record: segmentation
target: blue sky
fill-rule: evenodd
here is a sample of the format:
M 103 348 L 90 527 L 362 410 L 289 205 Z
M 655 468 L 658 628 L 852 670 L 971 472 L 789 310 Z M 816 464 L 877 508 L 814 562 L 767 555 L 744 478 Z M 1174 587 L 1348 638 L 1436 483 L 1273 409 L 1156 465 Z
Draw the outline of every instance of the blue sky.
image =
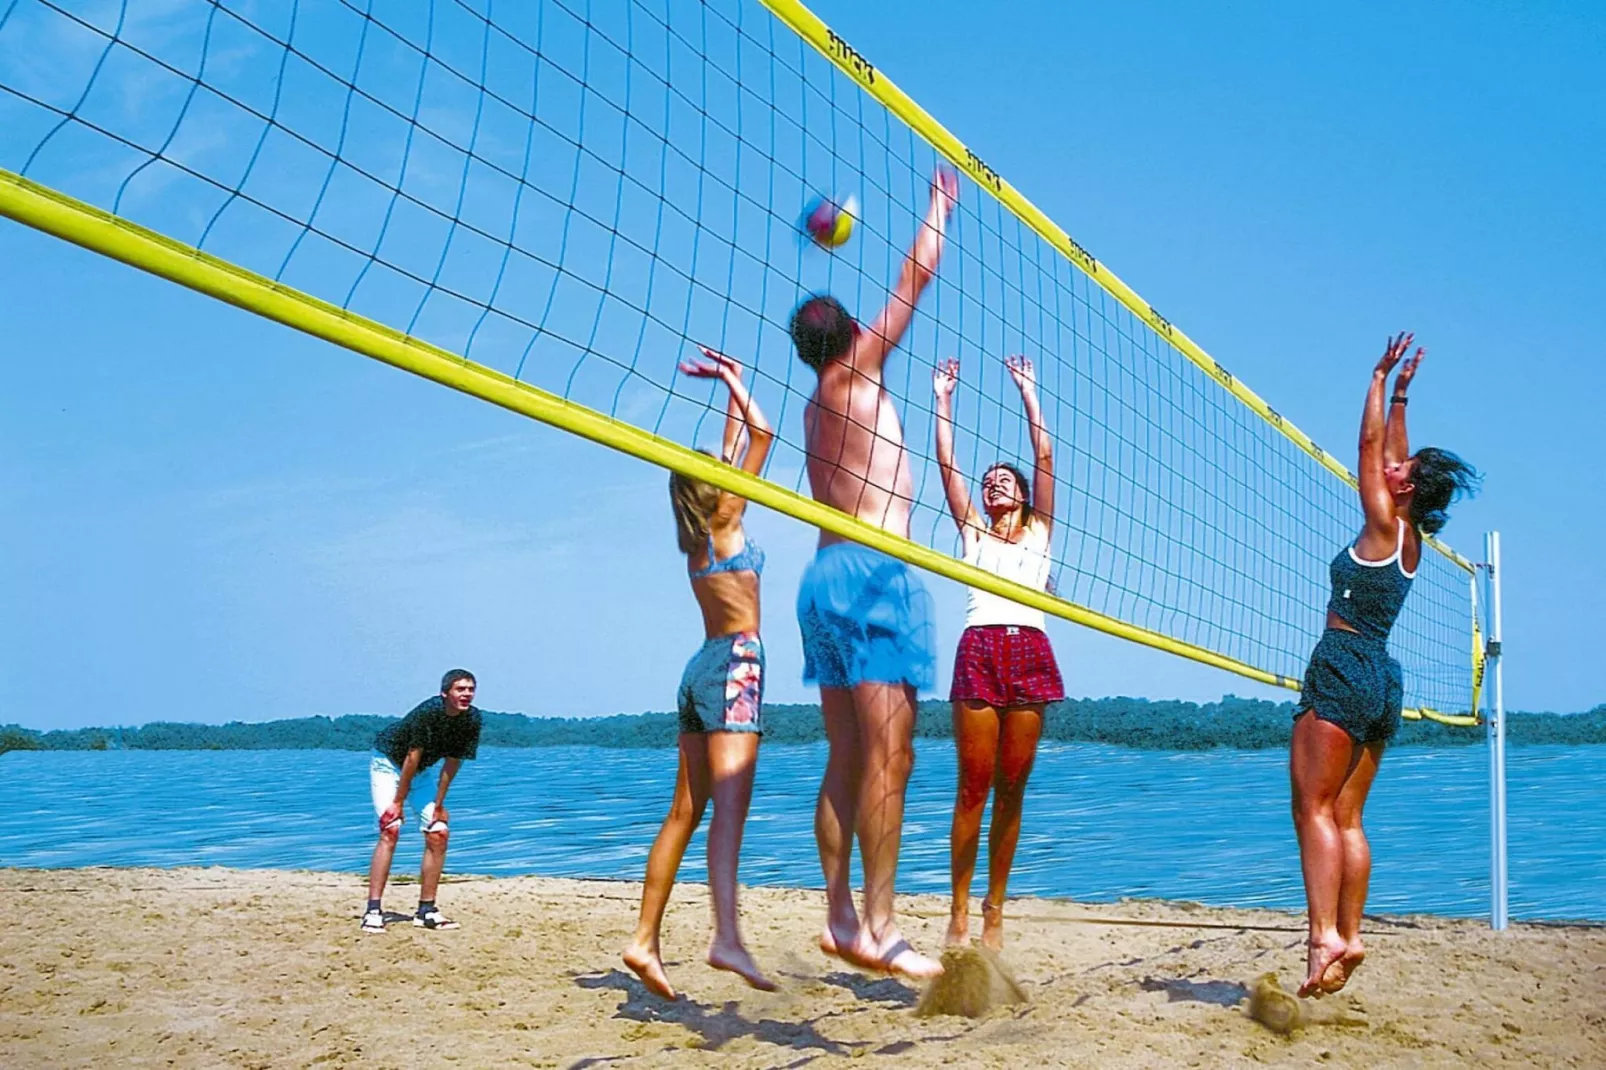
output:
M 891 2 L 817 7 L 819 14 L 1075 237 L 1314 438 L 1349 459 L 1366 371 L 1387 332 L 1412 327 L 1431 350 L 1411 410 L 1414 443 L 1454 447 L 1488 474 L 1484 495 L 1456 510 L 1447 538 L 1474 556 L 1488 527 L 1505 534 L 1508 706 L 1578 710 L 1606 701 L 1596 601 L 1605 594 L 1598 401 L 1606 392 L 1606 205 L 1606 15 L 1591 5 L 1362 5 L 1300 18 L 1276 4 L 1205 13 L 1180 5 L 1014 5 L 1010 20 L 978 21 L 971 5 Z M 665 509 L 663 473 L 6 223 L 0 227 L 0 483 L 11 517 L 0 533 L 0 667 L 23 695 L 0 719 L 37 727 L 402 711 L 453 664 L 475 669 L 485 707 L 566 716 L 668 708 L 682 663 L 701 637 Z M 1073 694 L 1196 698 L 1285 694 L 1057 623 L 1050 626 Z M 814 535 L 791 521 L 755 510 L 749 527 L 771 553 L 765 584 L 773 701 L 806 701 L 790 602 Z M 960 630 L 963 591 L 934 579 L 946 647 Z

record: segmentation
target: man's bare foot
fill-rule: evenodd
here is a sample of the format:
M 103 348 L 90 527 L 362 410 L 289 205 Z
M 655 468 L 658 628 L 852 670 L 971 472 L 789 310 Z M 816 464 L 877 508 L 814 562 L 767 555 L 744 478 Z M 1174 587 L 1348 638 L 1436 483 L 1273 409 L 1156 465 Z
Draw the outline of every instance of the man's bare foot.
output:
M 1348 943 L 1345 952 L 1324 971 L 1320 984 L 1321 991 L 1326 994 L 1336 993 L 1344 988 L 1354 971 L 1361 965 L 1365 957 L 1365 949 L 1358 936 L 1356 939 Z
M 751 987 L 763 991 L 776 991 L 777 985 L 762 973 L 743 945 L 739 943 L 722 943 L 716 940 L 710 947 L 707 958 L 708 965 L 716 969 L 735 973 L 743 978 Z
M 827 956 L 851 962 L 848 953 L 858 932 L 857 918 L 850 927 L 838 927 L 828 920 L 827 926 L 823 929 L 818 941 L 820 949 Z
M 1328 968 L 1341 958 L 1347 949 L 1347 944 L 1335 932 L 1308 941 L 1308 972 L 1305 981 L 1300 985 L 1297 993 L 1300 997 L 1319 996 L 1325 994 L 1321 986 L 1322 980 Z
M 668 980 L 658 950 L 639 943 L 633 943 L 623 951 L 622 959 L 641 980 L 648 989 L 663 998 L 673 1000 L 678 997 Z
M 956 903 L 951 909 L 950 921 L 944 940 L 945 947 L 962 947 L 970 944 L 968 903 L 961 909 Z
M 900 975 L 916 980 L 928 980 L 942 974 L 944 969 L 939 962 L 917 953 L 896 928 L 889 929 L 878 941 L 866 927 L 862 927 L 844 958 L 869 971 L 892 975 Z
M 985 898 L 982 903 L 982 909 L 984 925 L 981 940 L 982 945 L 993 951 L 1001 951 L 1004 945 L 1003 932 L 1003 908 L 1001 903 L 995 903 Z

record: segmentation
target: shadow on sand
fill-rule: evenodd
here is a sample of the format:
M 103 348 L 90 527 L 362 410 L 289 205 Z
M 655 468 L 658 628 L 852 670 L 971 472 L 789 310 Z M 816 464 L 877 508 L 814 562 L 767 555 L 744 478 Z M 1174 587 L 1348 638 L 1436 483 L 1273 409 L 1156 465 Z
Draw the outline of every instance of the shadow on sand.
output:
M 1190 979 L 1145 977 L 1139 984 L 1143 991 L 1165 991 L 1169 1002 L 1189 1001 L 1206 1003 L 1227 1008 L 1235 1008 L 1249 996 L 1247 986 L 1237 982 L 1218 980 L 1195 981 Z
M 815 1023 L 841 1015 L 840 1009 L 799 1021 L 783 1021 L 771 1018 L 749 1019 L 741 1015 L 734 1000 L 716 1008 L 682 995 L 670 1002 L 650 993 L 635 975 L 613 968 L 605 972 L 576 975 L 575 984 L 589 990 L 616 990 L 625 996 L 614 1016 L 643 1023 L 664 1022 L 678 1024 L 702 1037 L 698 1050 L 716 1051 L 735 1038 L 748 1037 L 805 1054 L 794 1061 L 778 1066 L 776 1070 L 794 1070 L 823 1055 L 900 1055 L 916 1047 L 923 1040 L 955 1040 L 960 1034 L 897 1040 L 879 1044 L 860 1041 L 837 1042 L 819 1033 Z M 847 990 L 863 1001 L 907 1008 L 918 1002 L 918 992 L 891 978 L 869 978 L 845 972 L 835 972 L 810 979 Z M 630 1056 L 606 1056 L 581 1059 L 567 1069 L 577 1070 L 604 1065 Z
M 624 994 L 624 1000 L 617 1009 L 616 1016 L 640 1022 L 666 1022 L 678 1024 L 702 1037 L 701 1051 L 717 1051 L 732 1039 L 748 1037 L 795 1050 L 814 1050 L 835 1055 L 853 1055 L 854 1047 L 833 1041 L 819 1033 L 814 1024 L 819 1018 L 790 1022 L 766 1018 L 751 1021 L 740 1014 L 734 1000 L 717 1009 L 682 995 L 671 1002 L 652 994 L 634 975 L 612 968 L 607 972 L 581 975 L 576 978 L 576 985 L 588 989 L 614 989 Z
M 816 979 L 822 983 L 849 991 L 858 999 L 863 1001 L 885 1003 L 908 1007 L 916 1006 L 920 993 L 901 982 L 891 977 L 873 978 L 853 973 L 838 971 L 820 976 Z

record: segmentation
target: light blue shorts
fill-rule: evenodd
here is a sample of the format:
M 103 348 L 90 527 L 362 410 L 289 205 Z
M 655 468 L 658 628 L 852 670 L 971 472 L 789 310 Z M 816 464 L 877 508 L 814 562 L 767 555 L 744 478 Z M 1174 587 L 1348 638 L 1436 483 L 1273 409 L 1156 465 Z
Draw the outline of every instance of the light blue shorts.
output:
M 914 570 L 900 560 L 850 541 L 821 548 L 802 578 L 797 607 L 805 657 L 804 682 L 827 688 L 850 688 L 862 683 L 906 684 L 917 689 L 929 689 L 936 683 L 936 643 L 931 598 Z

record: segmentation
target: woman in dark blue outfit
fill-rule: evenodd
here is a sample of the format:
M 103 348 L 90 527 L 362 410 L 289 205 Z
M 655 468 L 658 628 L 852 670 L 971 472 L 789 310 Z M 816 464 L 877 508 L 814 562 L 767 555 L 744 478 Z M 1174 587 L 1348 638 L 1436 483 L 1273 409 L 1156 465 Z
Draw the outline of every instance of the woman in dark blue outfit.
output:
M 1365 956 L 1359 933 L 1371 868 L 1370 850 L 1362 825 L 1362 811 L 1385 747 L 1400 725 L 1403 688 L 1400 665 L 1387 652 L 1386 641 L 1411 585 L 1422 552 L 1422 536 L 1442 529 L 1452 500 L 1476 486 L 1477 473 L 1453 454 L 1429 447 L 1411 455 L 1406 435 L 1406 393 L 1425 351 L 1419 347 L 1402 365 L 1385 415 L 1384 397 L 1389 374 L 1408 352 L 1413 335 L 1393 337 L 1373 371 L 1362 421 L 1358 478 L 1366 525 L 1354 543 L 1340 551 L 1331 566 L 1332 591 L 1323 632 L 1307 669 L 1293 732 L 1290 767 L 1293 813 L 1309 910 L 1308 972 L 1298 994 L 1317 995 L 1339 991 Z

